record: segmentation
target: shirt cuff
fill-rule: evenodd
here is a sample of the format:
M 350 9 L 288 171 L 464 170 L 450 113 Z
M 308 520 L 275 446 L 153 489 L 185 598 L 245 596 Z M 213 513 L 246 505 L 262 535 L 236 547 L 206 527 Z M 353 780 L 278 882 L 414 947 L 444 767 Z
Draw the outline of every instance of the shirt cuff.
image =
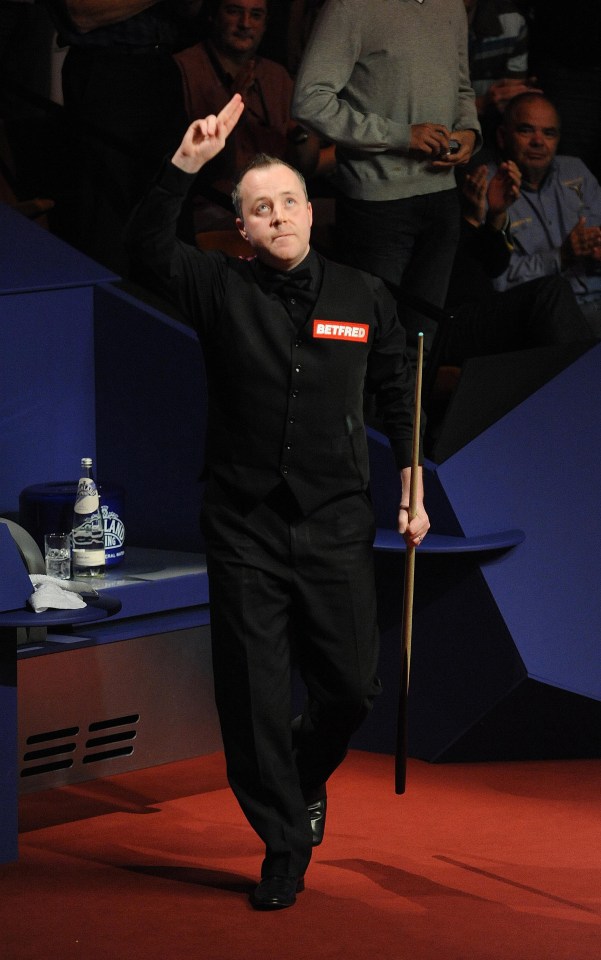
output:
M 413 445 L 411 440 L 404 441 L 402 440 L 390 440 L 390 445 L 398 471 L 411 466 L 412 462 Z M 423 459 L 420 443 L 420 454 L 419 461 L 421 465 Z

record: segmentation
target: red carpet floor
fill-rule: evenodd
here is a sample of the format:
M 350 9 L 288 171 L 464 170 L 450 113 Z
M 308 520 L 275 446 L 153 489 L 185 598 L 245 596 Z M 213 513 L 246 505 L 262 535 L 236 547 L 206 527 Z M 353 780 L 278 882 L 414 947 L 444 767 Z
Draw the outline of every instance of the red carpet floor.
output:
M 339 960 L 503 960 L 599 960 L 601 956 L 601 761 L 435 765 L 410 760 L 406 795 L 393 794 L 393 758 L 353 751 L 331 781 L 327 838 L 317 850 L 307 876 L 307 888 L 292 909 L 274 913 L 256 913 L 246 899 L 257 878 L 262 851 L 228 790 L 220 754 L 22 797 L 19 863 L 0 866 L 0 933 L 3 960 Z

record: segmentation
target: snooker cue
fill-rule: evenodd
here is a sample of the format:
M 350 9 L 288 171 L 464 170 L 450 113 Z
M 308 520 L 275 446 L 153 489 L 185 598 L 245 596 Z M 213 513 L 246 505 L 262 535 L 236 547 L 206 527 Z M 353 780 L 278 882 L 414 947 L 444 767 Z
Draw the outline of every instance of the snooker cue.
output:
M 395 794 L 403 794 L 406 789 L 408 705 L 408 699 L 411 653 L 415 562 L 415 546 L 409 543 L 406 547 L 401 647 L 401 671 L 397 725 L 397 736 L 395 756 Z M 422 377 L 423 367 L 423 332 L 418 334 L 418 352 L 415 385 L 415 400 L 413 425 L 409 507 L 408 514 L 409 521 L 417 515 L 420 434 Z

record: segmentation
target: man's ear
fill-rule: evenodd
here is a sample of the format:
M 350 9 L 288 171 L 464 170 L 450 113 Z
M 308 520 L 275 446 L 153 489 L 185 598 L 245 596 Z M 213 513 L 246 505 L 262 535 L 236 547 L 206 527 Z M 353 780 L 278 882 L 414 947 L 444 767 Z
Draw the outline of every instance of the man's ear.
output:
M 244 224 L 242 219 L 238 217 L 235 221 L 236 227 L 243 238 L 248 241 L 248 237 L 246 232 L 244 228 Z

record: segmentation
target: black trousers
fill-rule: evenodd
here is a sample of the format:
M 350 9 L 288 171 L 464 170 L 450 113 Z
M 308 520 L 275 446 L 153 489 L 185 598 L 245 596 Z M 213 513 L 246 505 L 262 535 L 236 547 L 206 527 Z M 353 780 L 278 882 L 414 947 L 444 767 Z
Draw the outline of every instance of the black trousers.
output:
M 374 521 L 371 506 L 365 494 L 354 494 L 327 504 L 308 517 L 302 516 L 282 486 L 272 497 L 245 512 L 223 492 L 208 489 L 203 506 L 203 530 L 206 538 L 211 607 L 211 623 L 216 701 L 221 724 L 229 781 L 245 815 L 267 847 L 261 875 L 302 876 L 311 858 L 311 830 L 306 804 L 344 758 L 351 735 L 365 717 L 380 686 L 376 676 L 378 643 L 373 555 Z M 301 719 L 291 724 L 291 677 L 295 660 L 309 692 Z
M 444 191 L 386 201 L 369 201 L 338 195 L 336 201 L 336 234 L 339 253 L 344 262 L 373 274 L 392 286 L 439 307 L 444 305 L 460 233 L 460 211 L 457 191 L 454 187 Z M 398 314 L 407 334 L 407 354 L 413 361 L 417 356 L 418 333 L 423 332 L 425 356 L 430 349 L 436 330 L 435 321 L 410 308 L 400 300 Z

